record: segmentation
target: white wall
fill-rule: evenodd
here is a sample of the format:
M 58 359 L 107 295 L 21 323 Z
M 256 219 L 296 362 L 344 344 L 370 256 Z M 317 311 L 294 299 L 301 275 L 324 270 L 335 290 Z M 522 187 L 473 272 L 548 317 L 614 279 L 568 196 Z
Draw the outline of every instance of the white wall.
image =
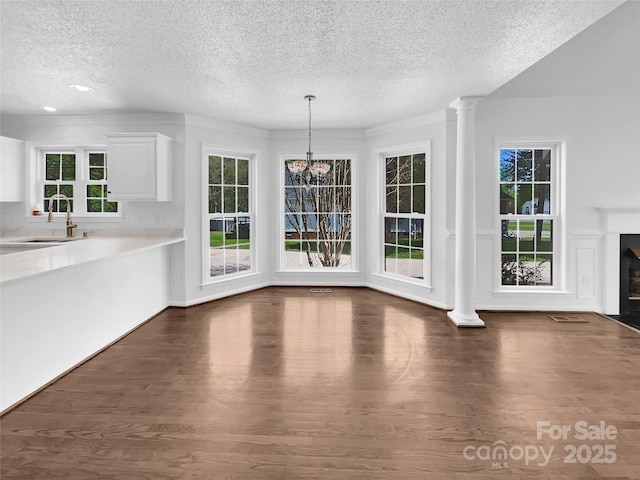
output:
M 585 97 L 498 99 L 488 98 L 479 104 L 476 116 L 477 208 L 478 242 L 478 270 L 477 279 L 479 308 L 586 310 L 603 311 L 602 277 L 604 230 L 602 217 L 596 207 L 640 207 L 640 117 L 637 97 Z M 563 291 L 546 294 L 497 293 L 496 244 L 500 236 L 495 209 L 497 190 L 495 139 L 499 138 L 564 140 L 568 146 L 564 167 L 564 186 L 565 198 L 563 219 L 566 243 L 564 255 L 566 277 Z

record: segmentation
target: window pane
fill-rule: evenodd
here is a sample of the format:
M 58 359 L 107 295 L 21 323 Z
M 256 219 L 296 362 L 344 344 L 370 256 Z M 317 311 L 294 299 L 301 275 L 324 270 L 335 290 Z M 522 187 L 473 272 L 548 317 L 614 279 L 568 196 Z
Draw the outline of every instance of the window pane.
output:
M 531 221 L 520 221 L 519 224 L 518 235 L 519 243 L 518 248 L 520 252 L 534 252 L 534 246 L 535 222 Z
M 414 278 L 424 278 L 424 267 L 423 250 L 412 249 L 410 253 L 410 276 Z
M 94 198 L 98 198 L 103 196 L 103 190 L 102 185 L 88 185 L 87 188 L 87 196 L 90 197 Z
M 236 186 L 224 186 L 223 189 L 223 195 L 224 213 L 234 213 L 236 205 Z
M 516 246 L 517 226 L 517 221 L 501 220 L 502 228 L 502 239 L 501 248 L 503 252 L 517 252 Z
M 61 166 L 60 154 L 46 154 L 46 158 L 45 163 L 46 163 L 46 167 L 45 180 L 60 180 L 60 164 Z
M 59 187 L 59 192 L 69 198 L 73 198 L 73 185 L 67 184 L 61 184 Z
M 426 168 L 426 155 L 424 153 L 413 155 L 413 183 L 425 183 L 426 179 L 425 166 Z
M 249 198 L 248 200 L 249 192 L 248 187 L 238 187 L 237 212 L 248 212 Z
M 385 217 L 385 243 L 396 244 L 397 242 L 397 218 Z
M 517 180 L 520 182 L 528 182 L 532 181 L 532 150 L 517 150 Z
M 425 185 L 413 185 L 413 207 L 412 211 L 414 213 L 425 214 Z
M 386 159 L 386 185 L 392 185 L 397 184 L 398 180 L 397 171 L 397 166 L 398 162 L 397 157 L 391 157 Z
M 222 182 L 221 174 L 222 168 L 222 159 L 218 156 L 209 156 L 209 169 L 208 167 L 209 175 L 209 184 L 221 184 Z
M 405 218 L 397 218 L 397 243 L 400 245 L 409 245 L 410 236 L 409 231 L 410 226 L 409 219 Z
M 58 189 L 58 185 L 44 185 L 44 196 L 45 198 L 49 198 L 57 193 Z
M 322 178 L 322 184 L 329 186 L 335 185 L 336 182 L 335 177 L 336 171 L 335 164 L 335 160 L 323 160 L 322 162 L 328 165 L 329 169 L 326 174 Z M 339 182 L 342 183 L 342 181 Z
M 71 181 L 76 179 L 75 174 L 75 154 L 63 154 L 61 158 L 62 162 L 62 180 Z
M 551 150 L 546 149 L 544 150 L 535 150 L 534 155 L 534 169 L 535 181 L 551 181 Z
M 539 275 L 537 282 L 538 285 L 552 285 L 552 275 L 553 271 L 552 267 L 553 263 L 552 260 L 553 256 L 550 254 L 539 254 L 536 259 L 537 261 L 537 267 Z
M 300 189 L 296 187 L 285 187 L 285 212 L 301 212 L 301 202 L 302 194 Z
M 550 200 L 551 202 L 550 193 L 550 184 L 534 184 L 534 212 L 538 214 L 550 214 Z
M 411 156 L 403 156 L 398 158 L 398 183 L 403 184 L 410 184 L 412 180 L 412 169 Z
M 224 219 L 225 229 L 224 240 L 224 244 L 226 248 L 232 247 L 236 249 L 237 243 L 237 237 L 238 233 L 237 226 L 237 219 L 233 217 L 229 217 Z
M 225 257 L 224 256 L 224 249 L 219 247 L 217 248 L 210 248 L 210 276 L 215 277 L 215 276 L 224 275 L 225 271 L 224 264 Z
M 100 200 L 92 199 L 88 199 L 87 202 L 87 211 L 91 213 L 98 213 L 102 212 L 102 201 Z
M 553 252 L 553 229 L 552 220 L 542 220 L 536 222 L 537 226 L 536 250 L 540 252 Z
M 90 168 L 89 172 L 90 174 L 90 180 L 104 180 L 105 178 L 105 172 L 103 168 Z
M 398 205 L 398 213 L 410 213 L 412 205 L 411 196 L 411 186 L 399 186 Z
M 101 167 L 105 165 L 105 154 L 103 153 L 90 153 L 89 156 L 89 165 L 92 166 L 96 166 Z
M 249 164 L 248 160 L 244 159 L 238 159 L 237 163 L 238 173 L 238 185 L 248 185 L 249 181 L 249 171 L 248 173 Z
M 501 269 L 502 285 L 517 285 L 518 267 L 515 254 L 503 254 L 501 262 Z
M 224 166 L 223 179 L 225 185 L 232 185 L 236 183 L 236 169 L 235 162 L 236 164 L 235 158 L 230 158 L 224 157 Z
M 109 213 L 117 213 L 118 209 L 118 204 L 117 202 L 113 202 L 105 201 L 104 204 L 104 212 Z
M 516 150 L 511 150 L 504 149 L 500 151 L 500 181 L 505 182 L 515 182 Z
M 500 187 L 500 214 L 515 214 L 515 184 L 502 184 Z
M 397 267 L 397 247 L 393 246 L 385 245 L 385 271 L 391 273 L 396 273 Z
M 423 233 L 424 219 L 412 219 L 411 224 L 412 246 L 423 248 Z
M 222 213 L 222 187 L 218 186 L 209 186 L 209 213 Z
M 529 215 L 533 214 L 532 188 L 532 184 L 522 184 L 517 186 L 516 198 L 517 198 L 517 213 L 525 215 Z
M 335 187 L 332 186 L 328 187 L 323 187 L 318 190 L 318 211 L 323 212 L 333 212 L 335 208 Z
M 351 187 L 341 187 L 343 188 L 336 187 L 336 208 L 338 212 L 342 211 L 343 212 L 351 212 Z
M 386 213 L 397 213 L 398 204 L 397 200 L 398 188 L 396 185 L 391 187 L 386 187 Z
M 350 241 L 346 241 L 343 246 L 340 258 L 340 266 L 348 268 L 352 267 L 351 243 Z

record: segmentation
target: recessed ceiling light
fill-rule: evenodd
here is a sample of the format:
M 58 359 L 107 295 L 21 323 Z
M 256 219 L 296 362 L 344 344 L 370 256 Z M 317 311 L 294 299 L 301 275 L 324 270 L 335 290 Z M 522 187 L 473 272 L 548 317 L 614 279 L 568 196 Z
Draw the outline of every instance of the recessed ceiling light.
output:
M 48 112 L 55 112 L 58 110 L 54 107 L 48 106 L 44 106 L 43 109 Z
M 81 92 L 94 92 L 96 91 L 92 88 L 87 86 L 75 84 L 72 84 L 68 86 Z

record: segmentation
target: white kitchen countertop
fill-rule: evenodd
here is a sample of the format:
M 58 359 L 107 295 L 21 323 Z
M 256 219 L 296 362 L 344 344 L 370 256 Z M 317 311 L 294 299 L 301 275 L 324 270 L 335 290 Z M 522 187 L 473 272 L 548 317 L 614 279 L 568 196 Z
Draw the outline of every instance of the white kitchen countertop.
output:
M 0 284 L 4 284 L 46 273 L 112 257 L 121 256 L 178 243 L 185 240 L 182 230 L 175 230 L 170 232 L 143 232 L 133 235 L 125 233 L 119 234 L 112 232 L 104 236 L 92 236 L 41 248 L 33 248 L 29 250 L 10 254 L 0 255 Z M 48 238 L 52 235 L 39 235 L 32 232 L 28 234 L 14 234 L 0 237 L 0 246 L 20 245 L 20 240 L 36 238 Z

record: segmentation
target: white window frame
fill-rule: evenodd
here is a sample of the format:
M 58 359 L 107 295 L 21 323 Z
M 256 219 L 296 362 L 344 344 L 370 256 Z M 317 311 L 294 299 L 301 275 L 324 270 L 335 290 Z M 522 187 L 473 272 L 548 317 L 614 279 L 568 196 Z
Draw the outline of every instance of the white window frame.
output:
M 431 288 L 432 274 L 432 221 L 433 217 L 432 202 L 432 166 L 431 141 L 427 140 L 419 143 L 394 146 L 376 150 L 378 157 L 378 182 L 379 202 L 377 228 L 378 233 L 376 247 L 378 261 L 377 272 L 384 277 L 399 281 L 424 287 Z M 386 208 L 386 158 L 425 153 L 425 214 L 412 213 L 395 215 L 415 219 L 423 219 L 423 237 L 424 241 L 423 248 L 423 275 L 422 279 L 385 271 L 385 253 L 384 222 L 387 215 Z
M 201 287 L 230 281 L 257 274 L 257 234 L 258 230 L 255 216 L 257 192 L 256 167 L 258 152 L 241 148 L 229 146 L 220 146 L 202 143 L 202 168 L 201 172 L 202 184 L 201 203 L 202 233 L 201 237 L 202 247 L 201 255 L 202 271 Z M 250 217 L 250 269 L 212 277 L 210 273 L 210 243 L 209 239 L 210 225 L 210 218 L 222 218 L 231 216 L 240 217 Z M 223 213 L 209 214 L 209 177 L 208 162 L 211 155 L 217 156 L 248 160 L 249 182 L 249 200 L 247 213 Z
M 293 154 L 279 154 L 279 186 L 278 257 L 278 272 L 302 272 L 314 275 L 330 273 L 349 273 L 358 272 L 358 228 L 357 181 L 358 155 L 354 153 L 344 153 L 313 155 L 314 161 L 342 159 L 350 160 L 351 176 L 351 204 L 350 208 L 351 220 L 351 267 L 298 267 L 286 266 L 284 242 L 285 236 L 285 170 L 287 161 L 297 159 L 306 159 L 306 154 L 295 153 Z
M 522 138 L 496 137 L 494 151 L 494 208 L 494 223 L 497 227 L 497 232 L 495 236 L 494 259 L 494 292 L 499 293 L 517 294 L 526 293 L 566 293 L 566 238 L 565 229 L 566 161 L 568 148 L 566 139 L 530 138 Z M 504 149 L 528 149 L 533 150 L 548 149 L 552 150 L 551 181 L 550 190 L 551 194 L 550 213 L 539 215 L 513 214 L 500 214 L 500 193 L 501 189 L 500 172 L 500 151 Z M 507 217 L 511 220 L 519 220 L 532 221 L 549 219 L 553 221 L 553 241 L 552 246 L 553 264 L 551 280 L 551 285 L 502 285 L 502 228 L 501 221 Z
M 106 145 L 89 146 L 67 145 L 33 145 L 33 152 L 32 161 L 28 162 L 27 177 L 33 172 L 33 181 L 27 181 L 29 196 L 27 215 L 30 216 L 32 203 L 37 203 L 42 207 L 43 213 L 47 214 L 44 199 L 44 185 L 49 184 L 46 180 L 45 156 L 49 153 L 58 154 L 70 153 L 75 154 L 76 162 L 76 181 L 64 181 L 60 183 L 70 183 L 74 185 L 73 207 L 71 214 L 74 218 L 82 218 L 92 221 L 122 221 L 123 213 L 123 207 L 122 202 L 118 202 L 118 212 L 87 212 L 87 185 L 108 184 L 108 159 Z M 90 181 L 89 153 L 101 153 L 105 154 L 107 177 L 106 181 Z M 54 218 L 66 217 L 66 210 L 52 213 Z

